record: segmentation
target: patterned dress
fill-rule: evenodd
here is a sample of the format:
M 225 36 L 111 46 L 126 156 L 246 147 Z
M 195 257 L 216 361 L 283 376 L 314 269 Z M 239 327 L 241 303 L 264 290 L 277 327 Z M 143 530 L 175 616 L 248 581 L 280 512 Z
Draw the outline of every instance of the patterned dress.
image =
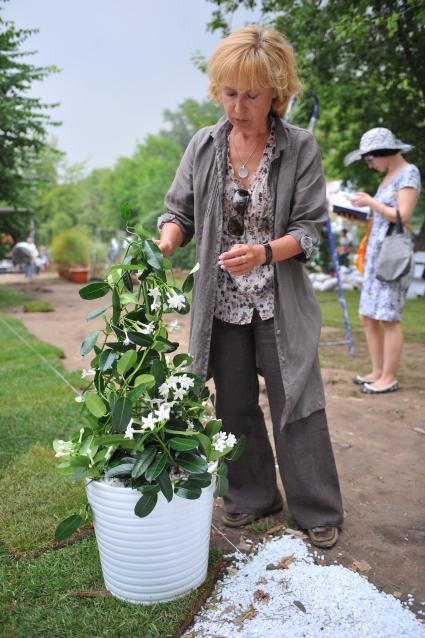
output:
M 391 321 L 400 321 L 407 292 L 411 279 L 411 273 L 394 282 L 383 282 L 377 279 L 375 275 L 378 256 L 383 241 L 387 233 L 390 222 L 374 211 L 371 231 L 368 240 L 365 258 L 364 281 L 361 293 L 359 310 L 360 314 L 376 320 Z M 412 164 L 408 164 L 397 173 L 391 181 L 379 188 L 375 196 L 378 201 L 390 207 L 397 207 L 398 193 L 404 187 L 414 187 L 419 195 L 421 185 L 419 169 Z
M 273 216 L 271 208 L 271 199 L 268 187 L 268 181 L 271 159 L 275 150 L 275 126 L 273 121 L 270 133 L 259 165 L 249 182 L 250 201 L 247 210 L 244 215 L 244 234 L 240 237 L 234 237 L 228 231 L 228 221 L 235 213 L 232 204 L 233 195 L 241 186 L 235 175 L 230 160 L 228 143 L 227 165 L 223 209 L 223 221 L 222 252 L 229 251 L 236 243 L 257 244 L 272 239 Z M 219 269 L 218 276 L 218 285 L 214 316 L 224 322 L 241 325 L 250 323 L 255 308 L 263 321 L 272 318 L 274 314 L 274 280 L 273 265 L 255 267 L 250 273 L 235 278 L 227 272 Z

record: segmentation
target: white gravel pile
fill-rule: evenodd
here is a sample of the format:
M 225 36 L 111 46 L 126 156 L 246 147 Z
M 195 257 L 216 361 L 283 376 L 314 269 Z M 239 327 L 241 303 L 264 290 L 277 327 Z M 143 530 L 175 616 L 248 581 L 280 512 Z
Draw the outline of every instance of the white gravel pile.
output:
M 325 566 L 316 565 L 304 542 L 288 536 L 283 536 L 264 543 L 254 556 L 239 560 L 218 583 L 215 592 L 195 619 L 195 623 L 185 635 L 186 638 L 382 638 L 425 638 L 425 627 L 406 606 L 392 596 L 378 591 L 366 578 L 339 565 Z

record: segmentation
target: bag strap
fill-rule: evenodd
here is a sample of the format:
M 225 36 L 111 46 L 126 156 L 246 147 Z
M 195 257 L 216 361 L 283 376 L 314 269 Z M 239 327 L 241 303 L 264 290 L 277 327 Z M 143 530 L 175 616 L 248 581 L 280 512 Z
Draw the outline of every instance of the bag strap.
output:
M 390 222 L 388 229 L 386 234 L 387 236 L 393 234 L 394 229 L 397 234 L 404 234 L 404 230 L 402 221 L 400 213 L 398 207 L 396 210 L 396 221 L 394 222 Z

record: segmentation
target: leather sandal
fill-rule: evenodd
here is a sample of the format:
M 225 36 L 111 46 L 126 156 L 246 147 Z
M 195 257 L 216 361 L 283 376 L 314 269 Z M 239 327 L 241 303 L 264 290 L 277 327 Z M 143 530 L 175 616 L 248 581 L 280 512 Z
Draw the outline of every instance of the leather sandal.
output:
M 241 513 L 229 513 L 225 512 L 222 516 L 222 521 L 226 526 L 231 527 L 241 527 L 250 524 L 255 521 L 259 519 L 278 512 L 282 510 L 283 504 L 281 497 L 270 509 L 265 512 L 259 513 L 255 512 Z
M 339 535 L 337 527 L 329 526 L 317 526 L 307 530 L 311 543 L 317 547 L 329 549 L 335 545 L 338 539 Z

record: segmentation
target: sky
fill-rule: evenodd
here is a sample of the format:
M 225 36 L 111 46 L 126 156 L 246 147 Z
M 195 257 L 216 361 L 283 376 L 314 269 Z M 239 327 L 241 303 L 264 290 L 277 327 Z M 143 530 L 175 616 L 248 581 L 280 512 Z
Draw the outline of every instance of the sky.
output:
M 206 28 L 215 6 L 204 0 L 11 0 L 5 4 L 1 3 L 3 19 L 12 20 L 18 28 L 36 28 L 40 31 L 29 38 L 21 50 L 38 52 L 24 60 L 40 66 L 57 65 L 62 71 L 34 84 L 30 93 L 48 103 L 61 103 L 51 113 L 53 119 L 61 121 L 63 126 L 50 130 L 57 140 L 58 147 L 67 154 L 67 161 L 72 164 L 84 162 L 86 170 L 113 165 L 119 156 L 132 156 L 138 142 L 142 142 L 148 133 L 155 133 L 164 126 L 162 114 L 165 109 L 175 110 L 187 97 L 202 100 L 207 97 L 207 77 L 195 68 L 191 58 L 197 50 L 208 58 L 221 38 L 221 33 L 207 33 Z M 232 19 L 232 29 L 260 20 L 259 8 L 252 12 L 241 8 Z

